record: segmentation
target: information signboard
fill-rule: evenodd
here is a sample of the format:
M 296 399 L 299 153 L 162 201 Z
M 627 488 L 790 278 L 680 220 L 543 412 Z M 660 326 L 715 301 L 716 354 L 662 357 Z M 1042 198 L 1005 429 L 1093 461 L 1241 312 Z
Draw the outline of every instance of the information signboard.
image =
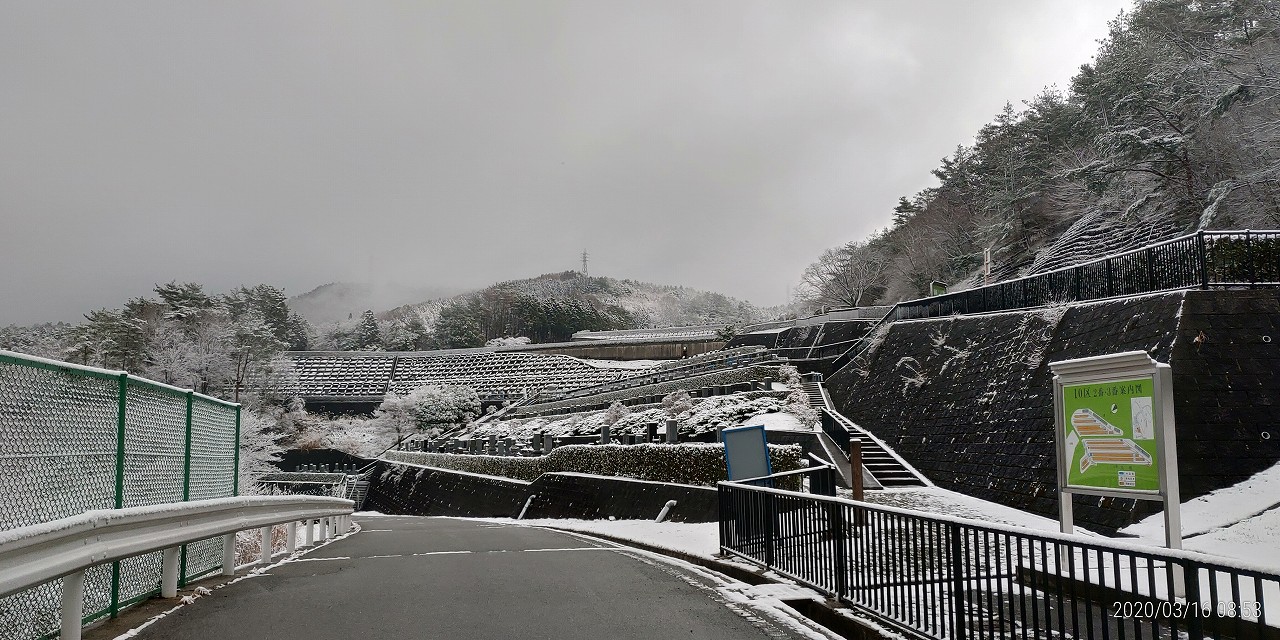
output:
M 1053 362 L 1049 365 L 1054 374 L 1054 399 L 1061 529 L 1066 533 L 1073 532 L 1072 495 L 1076 493 L 1125 498 L 1163 501 L 1168 547 L 1181 548 L 1180 511 L 1171 366 L 1153 360 L 1145 351 L 1123 353 Z
M 763 477 L 772 474 L 764 426 L 760 425 L 725 429 L 721 432 L 724 445 L 728 479 L 732 481 Z
M 1143 491 L 1158 495 L 1160 488 L 1159 470 L 1160 453 L 1155 434 L 1154 395 L 1154 380 L 1149 376 L 1096 383 L 1062 384 L 1062 422 L 1065 426 L 1063 459 L 1067 470 L 1066 486 L 1074 488 Z

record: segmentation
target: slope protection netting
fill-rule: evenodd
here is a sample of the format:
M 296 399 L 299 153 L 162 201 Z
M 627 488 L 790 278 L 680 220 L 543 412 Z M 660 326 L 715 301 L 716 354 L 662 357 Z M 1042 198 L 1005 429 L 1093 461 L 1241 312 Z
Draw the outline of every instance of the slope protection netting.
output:
M 231 496 L 236 493 L 238 409 L 236 405 L 126 375 L 0 352 L 0 440 L 8 444 L 0 453 L 0 531 L 71 517 L 89 511 Z M 158 552 L 92 568 L 86 572 L 84 610 L 87 619 L 98 618 L 159 591 L 161 558 Z M 0 640 L 25 640 L 44 637 L 58 631 L 61 579 L 0 599 Z M 182 577 L 187 580 L 221 568 L 222 538 L 188 544 L 183 551 Z

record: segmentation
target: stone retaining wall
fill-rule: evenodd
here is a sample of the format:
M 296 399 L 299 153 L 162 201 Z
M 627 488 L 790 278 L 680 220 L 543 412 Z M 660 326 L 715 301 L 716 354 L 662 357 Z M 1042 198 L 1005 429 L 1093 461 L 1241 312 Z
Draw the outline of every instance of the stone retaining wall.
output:
M 1146 350 L 1157 360 L 1173 364 L 1182 501 L 1237 482 L 1280 461 L 1280 293 L 1274 290 L 1211 290 L 1169 293 L 1026 311 L 894 323 L 880 342 L 860 360 L 826 380 L 833 401 L 843 414 L 885 441 L 939 486 L 1051 517 L 1057 517 L 1051 374 L 1047 362 L 1133 350 Z M 1114 530 L 1156 510 L 1156 503 L 1078 496 L 1075 504 L 1077 523 L 1103 531 Z

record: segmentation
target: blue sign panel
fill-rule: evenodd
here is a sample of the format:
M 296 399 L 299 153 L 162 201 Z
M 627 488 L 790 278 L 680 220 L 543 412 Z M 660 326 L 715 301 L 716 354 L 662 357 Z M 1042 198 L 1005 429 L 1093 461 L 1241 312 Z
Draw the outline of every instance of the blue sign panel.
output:
M 755 425 L 722 430 L 722 439 L 725 449 L 725 457 L 729 480 L 733 481 L 767 476 L 771 474 L 771 468 L 765 430 L 762 425 Z

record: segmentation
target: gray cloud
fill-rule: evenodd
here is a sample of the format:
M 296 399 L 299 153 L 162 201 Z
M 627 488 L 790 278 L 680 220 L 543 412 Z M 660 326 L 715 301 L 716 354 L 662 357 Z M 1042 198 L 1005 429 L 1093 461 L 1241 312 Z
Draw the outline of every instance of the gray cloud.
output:
M 929 170 L 1009 101 L 1029 100 L 1047 83 L 1063 84 L 1094 49 L 1125 0 L 947 2 L 591 2 L 292 3 L 5 3 L 0 10 L 0 323 L 76 318 L 172 279 L 201 281 L 216 289 L 268 281 L 297 294 L 334 279 L 474 286 L 574 267 L 583 247 L 592 253 L 592 273 L 713 289 L 762 304 L 778 304 L 805 265 L 826 247 L 862 236 L 887 223 L 895 200 L 930 184 Z

